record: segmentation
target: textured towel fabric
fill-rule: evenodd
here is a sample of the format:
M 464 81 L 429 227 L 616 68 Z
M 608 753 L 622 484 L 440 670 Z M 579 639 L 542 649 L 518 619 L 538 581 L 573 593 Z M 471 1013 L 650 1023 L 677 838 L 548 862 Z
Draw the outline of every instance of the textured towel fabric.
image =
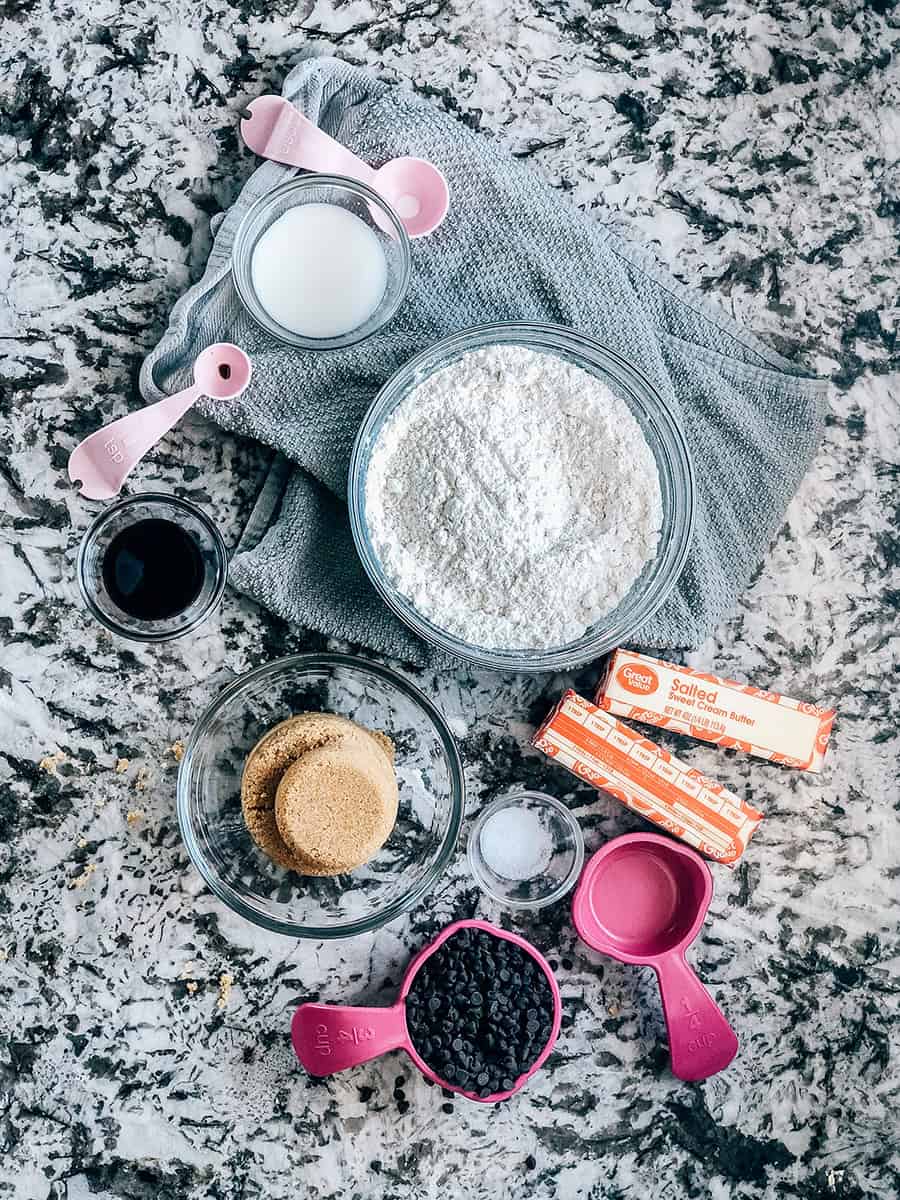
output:
M 431 658 L 425 647 L 388 611 L 363 574 L 351 538 L 345 502 L 348 462 L 355 433 L 378 388 L 410 356 L 448 333 L 496 319 L 553 322 L 593 335 L 637 365 L 648 376 L 682 422 L 692 454 L 697 482 L 697 516 L 690 557 L 675 593 L 631 641 L 660 648 L 697 647 L 731 609 L 765 554 L 816 448 L 824 416 L 826 383 L 810 378 L 710 304 L 678 283 L 642 251 L 629 246 L 479 134 L 402 88 L 390 86 L 338 60 L 323 58 L 302 62 L 285 80 L 284 94 L 302 112 L 373 165 L 407 153 L 430 159 L 446 174 L 451 190 L 450 212 L 438 232 L 412 243 L 412 281 L 407 298 L 392 323 L 361 344 L 334 353 L 309 353 L 281 345 L 257 327 L 243 310 L 230 279 L 229 258 L 237 226 L 253 201 L 298 171 L 263 162 L 219 224 L 204 276 L 175 306 L 166 335 L 142 365 L 141 390 L 148 402 L 187 384 L 194 355 L 205 345 L 226 339 L 241 344 L 254 360 L 253 382 L 239 400 L 199 407 L 225 428 L 257 438 L 280 452 L 230 568 L 231 583 L 289 621 L 413 662 Z

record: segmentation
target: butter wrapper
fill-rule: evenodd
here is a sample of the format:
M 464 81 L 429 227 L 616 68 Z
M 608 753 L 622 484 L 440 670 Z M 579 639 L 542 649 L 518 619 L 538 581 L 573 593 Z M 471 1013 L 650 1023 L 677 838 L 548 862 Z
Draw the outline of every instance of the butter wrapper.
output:
M 597 704 L 608 712 L 750 754 L 779 764 L 820 773 L 835 715 L 834 709 L 824 709 L 774 693 L 622 649 L 615 651 L 596 696 Z
M 709 858 L 732 867 L 739 859 L 763 816 L 721 785 L 700 773 L 573 691 L 568 690 L 533 737 L 532 744 L 579 777 L 611 795 L 658 826 L 674 834 Z

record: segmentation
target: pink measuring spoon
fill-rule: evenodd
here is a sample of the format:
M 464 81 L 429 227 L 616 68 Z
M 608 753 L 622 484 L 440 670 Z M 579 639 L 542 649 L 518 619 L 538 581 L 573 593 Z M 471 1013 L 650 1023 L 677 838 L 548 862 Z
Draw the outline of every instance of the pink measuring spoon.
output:
M 90 500 L 106 500 L 118 494 L 126 478 L 144 456 L 181 418 L 201 396 L 222 400 L 235 399 L 248 385 L 252 371 L 250 360 L 242 350 L 233 344 L 219 342 L 203 350 L 194 362 L 194 383 L 189 388 L 120 418 L 89 435 L 73 451 L 68 460 L 68 474 L 72 483 L 80 483 L 80 493 Z
M 434 231 L 446 216 L 449 203 L 449 189 L 445 176 L 432 164 L 417 157 L 402 157 L 389 161 L 376 171 L 298 112 L 288 100 L 275 95 L 265 95 L 251 102 L 239 128 L 245 144 L 258 155 L 280 163 L 327 174 L 336 174 L 367 184 L 382 196 L 394 210 L 411 238 L 422 237 Z
M 361 1064 L 390 1051 L 403 1048 L 422 1073 L 434 1083 L 476 1102 L 493 1103 L 507 1099 L 519 1091 L 546 1061 L 558 1037 L 562 1014 L 559 988 L 548 963 L 536 948 L 524 939 L 481 920 L 463 920 L 450 925 L 414 957 L 407 968 L 397 1003 L 387 1008 L 355 1007 L 315 1003 L 304 1003 L 296 1009 L 292 1023 L 292 1042 L 298 1058 L 308 1072 L 316 1076 L 330 1075 Z M 481 930 L 511 942 L 529 954 L 542 969 L 549 983 L 553 997 L 554 1015 L 550 1036 L 533 1066 L 516 1080 L 511 1090 L 482 1097 L 443 1080 L 418 1055 L 408 1033 L 405 1012 L 405 1000 L 415 976 L 428 958 L 457 931 L 467 928 Z
M 685 959 L 685 951 L 698 934 L 713 894 L 712 876 L 704 860 L 696 852 L 665 837 L 650 833 L 635 833 L 616 838 L 592 856 L 584 870 L 573 901 L 573 920 L 580 938 L 593 949 L 625 963 L 651 966 L 657 974 L 669 1037 L 672 1072 L 688 1082 L 704 1079 L 724 1069 L 736 1055 L 739 1042 L 728 1022 Z

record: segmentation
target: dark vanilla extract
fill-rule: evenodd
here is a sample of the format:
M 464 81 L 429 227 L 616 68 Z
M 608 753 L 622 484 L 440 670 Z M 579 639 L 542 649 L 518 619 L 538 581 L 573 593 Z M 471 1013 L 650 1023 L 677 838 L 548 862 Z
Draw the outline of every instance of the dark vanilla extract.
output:
M 102 572 L 105 587 L 112 601 L 132 618 L 147 621 L 166 620 L 185 610 L 197 599 L 204 582 L 205 570 L 200 548 L 191 535 L 179 525 L 166 519 L 148 518 L 126 527 L 113 538 L 103 557 Z

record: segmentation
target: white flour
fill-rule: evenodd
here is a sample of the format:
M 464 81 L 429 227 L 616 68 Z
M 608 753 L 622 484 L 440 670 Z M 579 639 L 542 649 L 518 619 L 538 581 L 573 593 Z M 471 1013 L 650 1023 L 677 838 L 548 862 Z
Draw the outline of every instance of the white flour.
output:
M 653 455 L 626 403 L 592 375 L 554 355 L 500 344 L 471 352 L 426 379 L 403 400 L 381 431 L 371 457 L 366 488 L 366 514 L 371 540 L 387 576 L 423 617 L 467 643 L 491 649 L 546 649 L 573 642 L 621 601 L 656 550 L 661 522 L 660 484 Z

